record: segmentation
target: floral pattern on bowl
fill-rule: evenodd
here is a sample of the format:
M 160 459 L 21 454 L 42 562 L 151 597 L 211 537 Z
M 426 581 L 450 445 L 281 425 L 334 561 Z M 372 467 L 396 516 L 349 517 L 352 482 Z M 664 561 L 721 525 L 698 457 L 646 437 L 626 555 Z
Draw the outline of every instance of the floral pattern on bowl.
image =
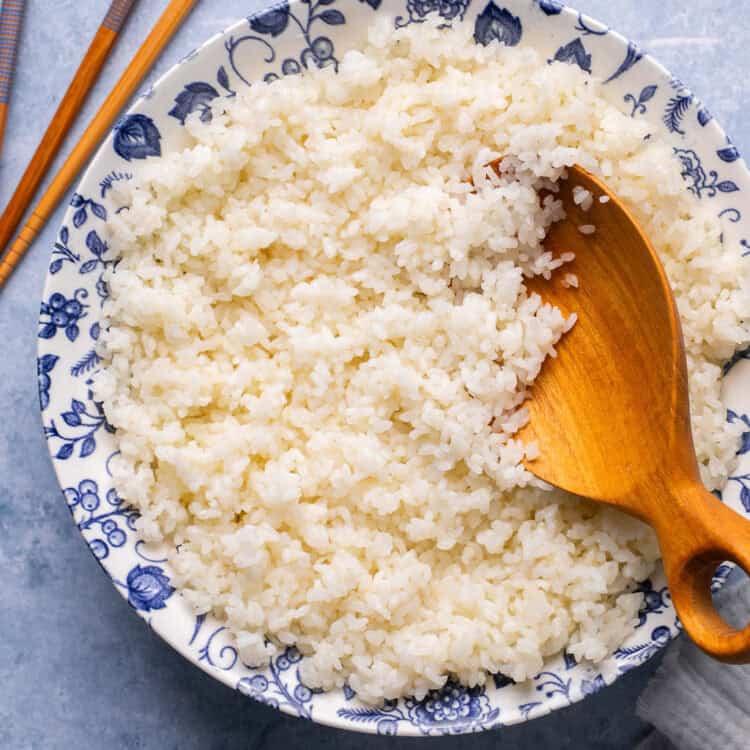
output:
M 136 536 L 137 511 L 118 496 L 108 467 L 116 449 L 112 429 L 91 390 L 91 377 L 102 364 L 96 350 L 107 287 L 102 272 L 116 261 L 106 241 L 107 219 L 120 208 L 113 196 L 115 183 L 131 179 L 141 165 L 180 145 L 185 118 L 194 113 L 208 123 L 216 106 L 253 82 L 270 81 L 316 67 L 337 67 L 342 52 L 358 45 L 375 14 L 387 14 L 398 27 L 434 19 L 447 25 L 461 19 L 473 24 L 475 43 L 531 44 L 543 52 L 546 58 L 578 66 L 606 80 L 606 93 L 628 117 L 646 119 L 653 131 L 671 141 L 687 188 L 700 200 L 708 202 L 724 223 L 724 241 L 742 256 L 750 256 L 750 219 L 743 211 L 744 196 L 750 191 L 750 176 L 740 155 L 694 94 L 636 46 L 601 24 L 552 0 L 310 0 L 290 4 L 285 0 L 219 33 L 173 68 L 120 119 L 75 191 L 52 250 L 39 323 L 38 384 L 45 436 L 68 507 L 92 553 L 133 608 L 160 636 L 196 665 L 246 695 L 290 714 L 347 729 L 390 735 L 446 735 L 480 731 L 539 717 L 597 692 L 662 649 L 680 630 L 662 572 L 639 585 L 644 597 L 638 628 L 624 645 L 599 665 L 579 664 L 567 653 L 549 661 L 538 675 L 521 685 L 496 674 L 485 687 L 468 689 L 452 681 L 422 699 L 391 700 L 376 708 L 362 704 L 350 688 L 327 693 L 310 689 L 300 681 L 298 665 L 303 657 L 290 647 L 262 671 L 243 664 L 224 624 L 212 617 L 193 615 L 173 587 L 164 550 L 150 548 Z M 729 480 L 722 499 L 736 509 L 750 516 L 750 351 L 737 354 L 724 370 L 729 421 L 746 424 L 737 472 Z M 718 587 L 732 568 L 725 565 L 717 572 L 714 585 Z

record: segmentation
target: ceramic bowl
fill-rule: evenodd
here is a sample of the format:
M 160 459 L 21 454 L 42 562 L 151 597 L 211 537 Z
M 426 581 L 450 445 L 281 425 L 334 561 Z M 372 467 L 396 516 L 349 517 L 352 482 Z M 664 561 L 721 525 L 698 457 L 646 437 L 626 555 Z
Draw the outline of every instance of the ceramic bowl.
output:
M 639 585 L 645 596 L 638 628 L 624 645 L 598 665 L 579 664 L 567 653 L 549 661 L 535 678 L 519 685 L 498 674 L 485 687 L 468 689 L 452 682 L 420 701 L 405 699 L 376 708 L 362 705 L 350 689 L 322 693 L 309 690 L 298 678 L 299 653 L 292 648 L 274 659 L 268 670 L 253 670 L 242 663 L 224 624 L 212 617 L 194 616 L 170 583 L 171 573 L 163 550 L 146 547 L 135 530 L 136 511 L 119 497 L 110 477 L 109 463 L 116 450 L 113 432 L 91 390 L 91 378 L 102 363 L 95 349 L 101 330 L 102 306 L 109 294 L 102 274 L 115 260 L 107 242 L 107 221 L 118 208 L 112 187 L 182 142 L 185 119 L 195 111 L 205 123 L 223 100 L 251 83 L 296 74 L 305 68 L 335 66 L 345 50 L 361 44 L 368 24 L 379 14 L 387 14 L 398 27 L 439 18 L 447 24 L 463 19 L 473 25 L 478 45 L 498 40 L 508 45 L 533 45 L 548 59 L 573 64 L 604 79 L 606 95 L 629 117 L 647 120 L 653 133 L 669 140 L 680 163 L 686 188 L 724 221 L 724 242 L 740 255 L 750 255 L 750 217 L 741 209 L 750 190 L 750 176 L 736 149 L 691 91 L 630 41 L 554 0 L 314 0 L 278 5 L 233 25 L 187 56 L 151 88 L 117 124 L 73 194 L 51 255 L 39 325 L 39 392 L 45 432 L 55 469 L 73 518 L 84 539 L 114 585 L 155 632 L 197 666 L 248 696 L 293 715 L 351 730 L 404 735 L 442 735 L 479 731 L 536 718 L 585 698 L 640 665 L 665 646 L 680 630 L 662 572 Z M 750 367 L 747 351 L 726 366 L 727 418 L 747 424 L 739 467 L 725 489 L 724 501 L 750 515 Z M 725 566 L 715 584 L 729 571 Z

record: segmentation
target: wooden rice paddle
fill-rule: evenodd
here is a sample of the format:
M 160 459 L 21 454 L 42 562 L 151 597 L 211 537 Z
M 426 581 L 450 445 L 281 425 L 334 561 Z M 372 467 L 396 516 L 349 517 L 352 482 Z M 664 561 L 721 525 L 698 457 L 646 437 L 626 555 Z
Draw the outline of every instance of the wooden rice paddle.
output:
M 750 573 L 750 523 L 711 495 L 701 483 L 691 433 L 685 353 L 679 317 L 666 275 L 650 243 L 626 207 L 598 180 L 580 168 L 572 168 L 569 180 L 561 184 L 561 195 L 568 217 L 552 227 L 544 246 L 554 254 L 575 252 L 576 261 L 557 272 L 550 283 L 537 277 L 528 283 L 532 290 L 567 314 L 578 313 L 578 323 L 559 344 L 557 358 L 547 361 L 534 385 L 527 405 L 532 419 L 519 436 L 525 441 L 537 441 L 541 455 L 526 467 L 541 479 L 570 492 L 612 505 L 649 523 L 658 534 L 671 596 L 686 631 L 705 652 L 720 660 L 733 663 L 750 663 L 750 625 L 740 632 L 721 619 L 712 602 L 709 584 L 718 565 L 725 560 L 735 561 Z M 580 184 L 595 196 L 593 207 L 586 213 L 573 202 L 573 188 Z M 567 288 L 562 282 L 566 270 L 579 276 L 580 289 Z M 595 235 L 582 235 L 580 225 L 596 225 Z M 597 197 L 607 195 L 611 201 L 602 205 Z
M 166 9 L 79 141 L 30 216 L 27 222 L 0 262 L 0 289 L 7 280 L 68 189 L 73 180 L 106 135 L 117 117 L 163 50 L 198 0 L 171 0 Z

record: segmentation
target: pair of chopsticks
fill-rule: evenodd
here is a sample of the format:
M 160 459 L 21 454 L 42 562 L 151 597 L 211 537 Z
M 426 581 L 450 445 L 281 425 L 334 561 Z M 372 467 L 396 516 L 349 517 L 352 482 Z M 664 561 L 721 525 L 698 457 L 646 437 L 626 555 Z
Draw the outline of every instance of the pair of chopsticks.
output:
M 5 283 L 51 215 L 78 173 L 93 153 L 164 48 L 198 0 L 171 0 L 150 33 L 36 206 L 19 234 L 0 261 L 0 290 Z M 136 0 L 113 0 L 106 16 L 95 36 L 38 148 L 0 220 L 0 255 L 14 234 L 101 70 Z M 7 4 L 24 5 L 17 0 L 3 0 L 3 13 Z

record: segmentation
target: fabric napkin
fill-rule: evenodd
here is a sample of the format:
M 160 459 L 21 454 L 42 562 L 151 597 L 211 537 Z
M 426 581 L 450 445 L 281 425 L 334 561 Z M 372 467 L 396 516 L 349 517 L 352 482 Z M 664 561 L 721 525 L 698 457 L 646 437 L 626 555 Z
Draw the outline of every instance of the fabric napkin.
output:
M 655 731 L 639 745 L 638 750 L 750 750 L 750 665 L 738 666 L 722 664 L 703 654 L 684 634 L 670 646 L 661 665 L 638 701 L 637 714 L 655 727 Z M 730 624 L 740 626 L 750 621 L 750 581 L 746 577 L 741 583 L 725 586 L 717 598 L 719 611 Z

